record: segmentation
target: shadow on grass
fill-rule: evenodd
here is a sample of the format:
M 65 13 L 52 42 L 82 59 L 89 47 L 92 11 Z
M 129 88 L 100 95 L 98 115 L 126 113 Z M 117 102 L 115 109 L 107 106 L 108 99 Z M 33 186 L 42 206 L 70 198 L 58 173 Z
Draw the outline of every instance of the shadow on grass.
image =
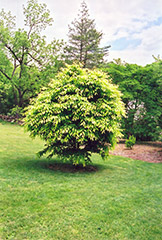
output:
M 105 169 L 110 168 L 103 165 L 97 164 L 92 164 L 85 167 L 84 167 L 81 165 L 76 166 L 69 162 L 70 163 L 65 163 L 61 162 L 57 159 L 53 159 L 49 160 L 44 159 L 40 160 L 39 159 L 37 160 L 31 160 L 26 162 L 25 165 L 29 168 L 31 165 L 32 169 L 35 165 L 35 169 L 43 169 L 51 172 L 52 171 L 56 172 L 59 171 L 66 173 L 93 173 L 104 170 Z
M 11 159 L 11 163 L 10 167 L 25 171 L 53 172 L 60 172 L 58 171 L 65 173 L 91 173 L 100 172 L 107 169 L 109 170 L 113 170 L 113 168 L 109 166 L 107 166 L 100 164 L 92 164 L 85 167 L 84 167 L 81 165 L 75 166 L 71 163 L 65 163 L 61 162 L 56 158 L 50 159 L 50 160 L 45 158 L 39 159 L 40 158 L 36 159 L 24 158 L 26 159 L 17 159 L 17 161 L 14 160 L 13 162 Z

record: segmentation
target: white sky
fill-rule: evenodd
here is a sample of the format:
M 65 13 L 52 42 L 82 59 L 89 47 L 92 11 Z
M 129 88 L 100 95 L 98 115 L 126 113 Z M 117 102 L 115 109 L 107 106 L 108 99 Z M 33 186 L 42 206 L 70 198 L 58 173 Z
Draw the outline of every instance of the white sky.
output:
M 162 58 L 162 0 L 90 0 L 86 0 L 88 7 L 91 19 L 95 19 L 96 28 L 104 33 L 102 42 L 102 46 L 111 45 L 108 59 L 109 61 L 115 58 L 120 58 L 129 63 L 135 63 L 141 65 L 145 65 L 154 61 L 152 55 L 158 56 L 159 54 Z M 68 32 L 68 26 L 77 16 L 82 0 L 38 0 L 39 3 L 46 3 L 47 7 L 50 11 L 54 21 L 53 25 L 46 30 L 45 34 L 48 40 L 52 40 L 54 38 L 68 40 L 67 36 Z M 17 19 L 17 27 L 23 27 L 22 4 L 27 5 L 27 0 L 0 0 L 0 9 L 4 8 L 7 11 L 11 11 L 13 15 L 16 15 Z

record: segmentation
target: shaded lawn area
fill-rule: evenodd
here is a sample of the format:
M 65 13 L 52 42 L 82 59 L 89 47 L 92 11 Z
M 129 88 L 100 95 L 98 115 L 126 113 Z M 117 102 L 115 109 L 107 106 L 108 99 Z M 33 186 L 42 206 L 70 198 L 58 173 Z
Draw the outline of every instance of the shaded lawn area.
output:
M 17 125 L 1 122 L 0 127 L 0 179 L 1 183 L 0 194 L 0 239 L 12 239 L 16 240 L 33 239 L 39 240 L 46 239 L 54 239 L 67 240 L 76 239 L 83 240 L 88 239 L 97 240 L 102 239 L 123 240 L 138 239 L 157 240 L 162 239 L 162 164 L 156 164 L 133 160 L 129 158 L 114 156 L 110 156 L 109 161 L 103 162 L 98 155 L 93 155 L 94 168 L 98 171 L 71 171 L 65 166 L 61 172 L 59 166 L 58 159 L 48 160 L 44 158 L 39 160 L 36 156 L 35 153 L 42 149 L 43 143 L 39 139 L 31 140 L 21 127 Z

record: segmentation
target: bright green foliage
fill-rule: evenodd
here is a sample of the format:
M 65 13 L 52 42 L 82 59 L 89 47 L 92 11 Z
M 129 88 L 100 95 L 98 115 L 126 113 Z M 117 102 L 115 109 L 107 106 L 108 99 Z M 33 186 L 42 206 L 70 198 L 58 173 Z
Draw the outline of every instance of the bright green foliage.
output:
M 87 6 L 85 2 L 83 1 L 81 5 L 81 8 L 78 15 L 78 19 L 75 19 L 69 27 L 69 42 L 66 51 L 67 58 L 66 59 L 68 63 L 76 62 L 80 62 L 82 63 L 84 67 L 89 68 L 96 67 L 100 65 L 100 64 L 104 62 L 104 56 L 106 56 L 108 52 L 108 50 L 110 46 L 104 47 L 103 48 L 99 47 L 103 34 L 103 33 L 96 30 L 94 20 L 90 19 Z
M 125 143 L 126 147 L 132 149 L 132 148 L 135 144 L 136 142 L 136 138 L 132 135 L 128 137 L 130 138 L 126 140 Z
M 55 153 L 62 159 L 68 159 L 76 165 L 82 163 L 84 166 L 90 162 L 90 157 L 92 152 L 97 152 L 105 159 L 108 155 L 109 149 L 113 147 L 117 140 L 117 137 L 121 137 L 120 128 L 120 120 L 122 115 L 124 115 L 124 107 L 121 98 L 121 94 L 115 85 L 108 81 L 106 74 L 97 70 L 92 71 L 84 69 L 77 65 L 71 65 L 64 69 L 51 83 L 48 89 L 44 89 L 29 108 L 25 120 L 26 129 L 31 132 L 31 136 L 39 136 L 46 141 L 46 148 L 40 152 L 40 155 L 48 152 L 51 158 Z

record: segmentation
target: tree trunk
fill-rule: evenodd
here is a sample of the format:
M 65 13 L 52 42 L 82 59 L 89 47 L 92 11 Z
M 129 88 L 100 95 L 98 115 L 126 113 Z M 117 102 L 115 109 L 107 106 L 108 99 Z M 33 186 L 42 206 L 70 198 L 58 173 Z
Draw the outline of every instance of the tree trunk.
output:
M 20 89 L 18 89 L 18 95 L 19 93 L 18 100 L 19 98 L 18 105 L 19 107 L 23 107 L 23 102 L 24 104 L 23 98 L 23 94 L 22 94 Z

